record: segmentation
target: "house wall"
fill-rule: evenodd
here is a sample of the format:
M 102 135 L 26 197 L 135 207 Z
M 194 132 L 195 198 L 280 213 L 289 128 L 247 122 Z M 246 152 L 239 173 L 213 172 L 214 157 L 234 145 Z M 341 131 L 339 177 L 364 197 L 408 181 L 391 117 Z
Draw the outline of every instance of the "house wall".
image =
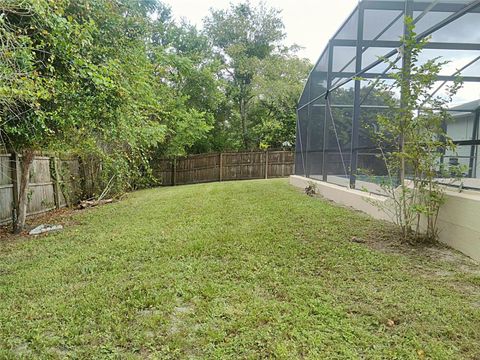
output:
M 454 140 L 471 140 L 473 131 L 474 123 L 474 113 L 467 113 L 453 116 L 452 120 L 447 126 L 447 134 Z
M 479 156 L 480 146 L 477 145 L 476 150 L 476 158 L 477 156 L 476 166 L 475 170 L 474 175 L 476 178 L 480 178 L 480 158 Z
M 480 261 L 480 221 L 478 221 L 478 214 L 480 214 L 480 192 L 472 191 L 457 192 L 447 191 L 445 204 L 441 208 L 438 221 L 439 235 L 439 240 L 444 243 L 462 252 L 475 260 Z M 324 197 L 335 202 L 363 212 L 377 219 L 386 220 L 391 222 L 395 221 L 392 212 L 393 208 L 388 198 L 371 194 L 358 190 L 354 190 L 328 183 L 294 175 L 290 177 L 290 184 L 303 189 L 313 183 L 317 188 L 317 192 Z
M 475 114 L 473 113 L 467 113 L 465 114 L 455 115 L 452 120 L 447 126 L 447 133 L 454 141 L 465 140 L 471 140 L 474 126 Z M 458 157 L 459 163 L 467 169 L 469 168 L 470 164 L 471 146 L 458 146 L 455 152 L 451 151 L 445 152 L 447 164 L 450 157 Z M 480 178 L 479 164 L 480 162 L 477 156 L 476 168 L 474 168 L 473 177 Z

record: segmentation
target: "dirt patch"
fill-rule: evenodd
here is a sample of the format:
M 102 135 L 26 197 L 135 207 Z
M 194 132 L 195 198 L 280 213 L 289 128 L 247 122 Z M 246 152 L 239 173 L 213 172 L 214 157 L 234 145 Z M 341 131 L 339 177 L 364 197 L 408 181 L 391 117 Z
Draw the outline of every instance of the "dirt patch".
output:
M 415 257 L 419 257 L 434 262 L 443 262 L 451 264 L 457 269 L 470 274 L 480 274 L 480 263 L 457 251 L 441 243 L 429 243 L 412 245 L 401 240 L 401 235 L 397 229 L 391 224 L 385 223 L 384 228 L 372 230 L 369 235 L 365 240 L 365 244 L 369 247 L 382 252 L 389 253 L 400 254 Z
M 22 357 L 33 354 L 32 353 L 32 351 L 29 347 L 27 343 L 22 343 L 15 347 L 13 351 L 17 356 Z
M 27 236 L 29 231 L 39 225 L 44 224 L 57 224 L 62 225 L 65 227 L 79 224 L 79 222 L 74 220 L 73 217 L 75 214 L 79 213 L 80 210 L 69 208 L 64 208 L 60 209 L 54 210 L 45 213 L 30 217 L 27 220 L 25 230 L 20 234 L 12 234 L 12 224 L 0 226 L 0 242 L 4 242 L 17 240 L 22 237 Z
M 38 226 L 44 224 L 51 224 L 62 225 L 64 228 L 68 226 L 78 225 L 82 223 L 74 218 L 75 215 L 81 212 L 91 211 L 93 208 L 110 204 L 113 202 L 119 201 L 126 197 L 129 194 L 124 194 L 117 199 L 105 201 L 99 203 L 97 202 L 94 207 L 73 207 L 51 210 L 44 213 L 28 217 L 25 226 L 25 230 L 19 234 L 12 234 L 12 224 L 4 225 L 0 226 L 0 243 L 17 240 L 25 236 L 28 236 L 29 231 Z M 49 235 L 46 233 L 41 236 Z
M 170 320 L 170 324 L 169 333 L 170 335 L 178 333 L 182 331 L 187 325 L 188 321 L 187 322 L 188 315 L 193 313 L 194 309 L 192 305 L 182 305 L 180 306 L 176 306 L 173 310 Z
M 137 315 L 141 317 L 148 317 L 157 316 L 161 314 L 161 313 L 158 309 L 152 308 L 146 308 L 148 309 L 143 309 L 139 311 L 138 311 Z
M 369 235 L 364 241 L 363 245 L 380 252 L 402 256 L 411 260 L 412 267 L 410 271 L 417 276 L 427 279 L 434 280 L 441 280 L 444 284 L 449 286 L 456 291 L 473 296 L 480 296 L 480 288 L 475 285 L 478 278 L 480 278 L 480 263 L 453 249 L 441 243 L 422 244 L 414 245 L 403 242 L 397 229 L 390 224 L 386 224 L 384 229 L 373 229 Z

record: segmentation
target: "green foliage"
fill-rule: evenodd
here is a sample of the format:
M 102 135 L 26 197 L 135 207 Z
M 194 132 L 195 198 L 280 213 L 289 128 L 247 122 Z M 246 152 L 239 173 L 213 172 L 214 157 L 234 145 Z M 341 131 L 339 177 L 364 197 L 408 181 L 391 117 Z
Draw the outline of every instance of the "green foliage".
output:
M 418 61 L 420 53 L 427 43 L 428 39 L 417 40 L 412 19 L 407 17 L 406 24 L 408 30 L 402 41 L 403 66 L 397 65 L 395 61 L 385 60 L 392 68 L 391 82 L 384 81 L 379 83 L 380 94 L 386 94 L 384 100 L 389 106 L 389 111 L 377 116 L 378 127 L 375 133 L 378 144 L 390 175 L 390 181 L 385 184 L 385 188 L 393 200 L 396 221 L 402 228 L 404 239 L 418 241 L 421 237 L 434 241 L 437 237 L 436 225 L 439 208 L 444 202 L 444 187 L 438 184 L 437 179 L 445 175 L 440 156 L 446 151 L 455 151 L 455 146 L 446 132 L 445 125 L 450 118 L 447 107 L 462 84 L 458 81 L 448 88 L 446 96 L 430 96 L 431 92 L 442 68 L 447 63 L 437 58 L 431 59 L 422 64 Z M 393 96 L 387 96 L 396 90 L 399 92 L 401 97 L 400 102 Z M 398 189 L 395 179 L 398 175 L 400 185 Z M 426 231 L 421 230 L 424 221 Z
M 225 69 L 222 75 L 225 79 L 228 102 L 224 108 L 228 112 L 217 127 L 219 132 L 226 131 L 230 132 L 226 140 L 230 147 L 240 147 L 245 149 L 280 145 L 286 142 L 294 143 L 296 104 L 309 71 L 310 65 L 307 60 L 298 58 L 295 54 L 296 47 L 286 48 L 280 43 L 285 38 L 283 22 L 280 17 L 280 11 L 266 7 L 264 3 L 255 8 L 249 1 L 236 4 L 232 4 L 228 10 L 213 10 L 204 23 L 205 32 L 217 55 L 223 61 Z
M 310 62 L 295 55 L 297 48 L 293 47 L 284 49 L 261 61 L 252 81 L 252 92 L 254 96 L 250 113 L 255 120 L 251 130 L 253 139 L 257 144 L 264 145 L 268 147 L 279 148 L 287 144 L 292 147 L 295 143 L 296 127 L 296 108 L 299 95 L 302 91 L 306 78 L 311 67 Z
M 103 178 L 110 179 L 115 173 L 116 189 L 122 191 L 137 187 L 136 183 L 142 174 L 138 169 L 146 169 L 152 151 L 158 151 L 160 145 L 164 155 L 184 155 L 194 143 L 205 136 L 211 127 L 212 115 L 206 113 L 214 108 L 219 95 L 204 91 L 207 87 L 217 88 L 207 68 L 196 68 L 194 59 L 172 53 L 167 46 L 154 41 L 169 31 L 186 43 L 186 35 L 178 35 L 179 30 L 173 28 L 168 9 L 155 1 L 147 1 L 119 3 L 112 0 L 98 2 L 89 0 L 67 1 L 28 0 L 18 3 L 2 2 L 1 32 L 3 61 L 0 65 L 0 74 L 4 86 L 0 88 L 0 132 L 8 147 L 20 153 L 27 151 L 56 151 L 76 153 L 86 159 L 93 155 L 105 162 Z M 194 39 L 203 39 L 191 29 L 184 32 Z M 204 94 L 204 99 L 190 97 L 190 94 Z M 99 192 L 106 182 L 100 180 L 97 186 Z M 154 12 L 160 15 L 155 20 L 149 15 Z
M 214 10 L 205 23 L 205 31 L 201 32 L 186 22 L 175 23 L 168 7 L 155 0 L 126 1 L 96 0 L 0 0 L 0 143 L 12 151 L 27 154 L 43 151 L 77 154 L 85 161 L 104 162 L 103 171 L 90 195 L 100 193 L 113 176 L 115 193 L 146 186 L 150 183 L 148 164 L 153 156 L 181 156 L 191 153 L 244 148 L 279 147 L 285 142 L 293 144 L 295 131 L 295 106 L 311 64 L 295 56 L 296 47 L 286 48 L 281 45 L 284 35 L 279 11 L 264 6 L 254 7 L 248 2 L 232 6 L 227 10 Z

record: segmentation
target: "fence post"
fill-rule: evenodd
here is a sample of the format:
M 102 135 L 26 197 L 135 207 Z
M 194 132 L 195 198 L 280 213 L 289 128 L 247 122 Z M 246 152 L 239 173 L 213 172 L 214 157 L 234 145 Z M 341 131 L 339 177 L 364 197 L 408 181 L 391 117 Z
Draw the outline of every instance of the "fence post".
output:
M 222 182 L 223 178 L 223 156 L 221 151 L 219 154 L 219 181 Z
M 268 179 L 268 150 L 269 149 L 265 150 L 265 179 Z
M 53 181 L 54 199 L 56 208 L 59 209 L 60 207 L 60 179 L 59 175 L 57 158 L 55 157 L 51 157 L 50 159 L 54 173 L 52 178 L 52 174 L 51 173 L 52 183 Z
M 176 168 L 177 164 L 176 162 L 176 158 L 174 158 L 172 164 L 172 186 L 176 186 Z
M 285 175 L 285 151 L 282 151 L 281 159 L 282 163 L 281 170 L 281 177 L 283 178 Z
M 19 198 L 20 186 L 20 162 L 19 157 L 17 153 L 12 153 L 11 158 L 11 175 L 13 188 L 12 189 L 13 194 L 12 213 L 12 219 L 14 225 L 17 217 L 17 211 Z
M 84 163 L 81 157 L 79 157 L 81 156 L 77 157 L 78 164 L 78 168 L 80 187 L 80 200 L 83 200 L 85 196 L 86 190 L 86 178 L 84 168 Z

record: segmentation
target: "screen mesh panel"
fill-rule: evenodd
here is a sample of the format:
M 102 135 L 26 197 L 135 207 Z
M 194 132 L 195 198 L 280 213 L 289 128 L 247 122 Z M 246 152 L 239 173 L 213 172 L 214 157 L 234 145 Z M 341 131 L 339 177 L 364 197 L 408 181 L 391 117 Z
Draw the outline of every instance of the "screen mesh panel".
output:
M 470 184 L 480 183 L 480 168 L 477 172 L 478 163 L 480 96 L 480 2 L 463 0 L 429 1 L 370 0 L 361 2 L 333 36 L 311 73 L 298 105 L 296 165 L 296 174 L 326 181 L 345 186 L 351 186 L 381 193 L 380 184 L 386 181 L 397 181 L 396 174 L 389 174 L 385 166 L 375 133 L 378 115 L 389 116 L 387 104 L 379 93 L 376 84 L 379 80 L 388 82 L 392 67 L 380 59 L 386 55 L 398 66 L 402 66 L 402 52 L 398 50 L 401 45 L 400 39 L 404 32 L 405 10 L 414 19 L 417 34 L 430 35 L 429 43 L 420 55 L 420 64 L 438 56 L 447 62 L 431 92 L 432 96 L 446 96 L 448 87 L 460 76 L 464 85 L 453 98 L 451 109 L 452 121 L 445 125 L 449 136 L 457 145 L 457 150 L 443 154 L 439 153 L 439 160 L 446 169 L 456 163 L 461 164 L 466 178 L 470 178 Z M 400 93 L 396 91 L 390 94 L 400 107 Z

